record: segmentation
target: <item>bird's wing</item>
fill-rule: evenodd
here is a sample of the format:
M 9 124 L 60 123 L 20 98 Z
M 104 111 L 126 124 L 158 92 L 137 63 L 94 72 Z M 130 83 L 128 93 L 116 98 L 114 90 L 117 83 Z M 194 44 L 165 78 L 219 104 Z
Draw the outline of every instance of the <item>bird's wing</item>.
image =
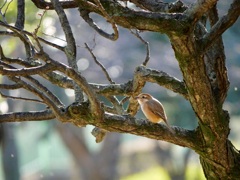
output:
M 162 104 L 161 106 L 160 102 L 154 102 L 154 100 L 149 100 L 151 101 L 147 101 L 149 109 L 150 111 L 151 109 L 151 112 L 161 117 L 161 120 L 162 118 L 165 122 L 167 119 L 167 118 L 164 110 Z

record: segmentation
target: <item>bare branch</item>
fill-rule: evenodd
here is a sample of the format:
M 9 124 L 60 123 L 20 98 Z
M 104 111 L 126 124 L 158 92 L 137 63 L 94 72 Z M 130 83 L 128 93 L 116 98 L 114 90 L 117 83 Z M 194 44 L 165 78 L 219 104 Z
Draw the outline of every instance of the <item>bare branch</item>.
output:
M 58 70 L 73 79 L 76 84 L 85 92 L 88 97 L 91 104 L 91 112 L 95 115 L 96 119 L 98 116 L 98 120 L 101 121 L 102 119 L 103 109 L 102 111 L 101 105 L 95 94 L 92 90 L 85 78 L 83 77 L 73 69 L 63 64 L 53 60 L 48 55 L 43 52 L 40 54 L 36 54 L 36 57 L 41 59 L 46 62 L 47 61 L 51 61 L 52 64 L 58 67 Z
M 93 54 L 92 49 L 91 50 L 87 43 L 84 43 L 86 48 L 90 53 L 97 65 L 99 65 L 102 70 L 104 73 L 106 77 L 111 84 L 115 84 L 115 83 L 111 78 L 106 69 L 97 59 L 95 55 Z
M 100 10 L 102 13 L 104 17 L 104 19 L 105 17 L 107 21 L 110 22 L 114 31 L 114 33 L 108 36 L 110 40 L 114 40 L 113 41 L 117 40 L 119 36 L 118 31 L 118 29 L 116 23 L 115 23 L 113 18 L 111 18 L 104 8 L 99 0 L 94 0 L 94 1 L 96 4 L 100 9 Z
M 77 63 L 72 61 L 76 61 L 76 46 L 74 37 L 70 26 L 66 15 L 60 3 L 59 4 L 59 0 L 51 0 L 52 3 L 56 12 L 57 12 L 61 25 L 66 38 L 67 46 L 65 50 L 65 52 L 67 56 L 69 61 L 69 65 L 74 68 L 75 67 L 77 68 L 76 64 Z
M 8 0 L 5 0 L 1 7 L 0 8 L 0 14 L 4 22 L 4 23 L 8 23 L 7 22 L 5 15 L 6 11 L 7 11 L 8 7 L 13 0 L 10 1 L 7 6 L 4 13 L 2 11 L 3 7 L 6 5 L 7 1 Z
M 40 17 L 41 15 L 40 20 L 37 26 L 34 31 L 34 34 L 33 32 L 35 39 L 37 36 L 37 34 L 40 27 L 42 23 L 44 15 L 45 15 L 46 11 L 45 9 L 42 14 L 41 13 Z
M 54 84 L 60 87 L 73 89 L 74 85 L 74 81 L 66 76 L 57 72 L 51 72 L 45 73 L 40 71 L 39 74 L 40 75 Z M 1 58 L 5 63 L 10 64 L 17 64 L 21 65 L 25 67 L 31 67 L 40 66 L 43 64 L 38 61 L 30 61 L 32 62 L 25 61 L 19 58 L 16 59 L 10 58 L 5 57 L 2 51 L 1 45 L 0 47 L 0 52 Z
M 22 30 L 23 28 L 24 30 L 25 13 L 25 0 L 17 0 L 17 20 L 15 24 L 15 28 L 16 26 L 17 28 Z
M 29 98 L 18 97 L 6 95 L 1 92 L 0 91 L 0 96 L 1 94 L 2 98 L 6 98 L 18 100 L 28 101 L 40 103 L 45 104 L 44 102 L 37 99 L 33 99 Z
M 108 14 L 109 14 L 116 24 L 126 28 L 133 29 L 146 30 L 164 33 L 175 32 L 179 33 L 186 32 L 187 27 L 188 29 L 189 20 L 185 14 L 181 13 L 160 13 L 145 11 L 139 11 L 123 7 L 118 1 L 112 1 L 102 0 L 102 5 Z M 93 20 L 89 18 L 89 12 L 93 12 L 103 16 L 102 12 L 94 5 L 88 1 L 80 0 L 75 0 L 79 6 L 81 15 L 85 20 L 89 21 L 88 23 L 95 28 L 96 31 L 100 29 L 94 24 Z M 105 32 L 100 32 L 103 33 Z
M 107 95 L 111 96 L 109 95 L 125 95 L 123 96 L 127 95 L 127 96 L 131 94 L 132 93 L 132 89 L 133 81 L 131 80 L 127 82 L 122 84 L 103 84 L 89 83 L 89 84 L 94 90 L 97 94 Z
M 168 128 L 161 124 L 155 124 L 148 122 L 144 120 L 138 119 L 128 116 L 121 116 L 108 113 L 104 113 L 104 122 L 93 121 L 89 123 L 100 128 L 107 131 L 133 134 L 150 138 L 157 140 L 162 140 L 176 144 L 181 146 L 199 150 L 200 149 L 199 144 L 202 142 L 196 143 L 196 139 L 198 135 L 195 131 L 187 130 L 177 127 L 172 127 L 175 132 L 174 136 L 168 129 Z M 55 117 L 51 110 L 44 110 L 46 111 L 32 112 L 21 112 L 23 113 L 15 112 L 17 113 L 0 114 L 0 122 L 19 122 L 29 120 L 37 121 L 45 119 L 52 119 Z M 84 118 L 78 116 L 75 118 Z M 76 123 L 80 121 L 76 121 Z
M 5 0 L 1 7 L 0 8 L 1 9 L 6 5 L 7 1 Z
M 182 82 L 174 77 L 171 76 L 165 72 L 147 68 L 144 66 L 139 66 L 137 69 L 137 73 L 142 79 L 144 81 L 155 83 L 159 84 L 159 85 L 164 87 L 172 91 L 181 95 L 185 98 L 188 99 L 188 95 L 187 90 L 183 82 Z
M 226 65 L 225 62 L 226 57 L 225 56 L 224 52 L 224 48 L 222 36 L 220 36 L 213 42 L 211 42 L 212 44 L 205 54 L 205 58 L 204 59 L 206 66 L 206 70 L 208 74 L 209 79 L 211 83 L 212 88 L 215 98 L 216 102 L 218 102 L 218 104 L 223 104 L 224 101 L 227 95 L 229 84 Z M 211 27 L 212 27 L 217 23 L 219 19 L 218 15 L 217 6 L 215 5 L 209 12 L 208 14 Z
M 195 138 L 197 135 L 195 131 L 187 130 L 177 127 L 172 127 L 175 133 L 175 135 L 172 134 L 168 129 L 168 128 L 161 124 L 155 124 L 148 122 L 144 120 L 138 119 L 132 117 L 126 116 L 121 116 L 108 113 L 105 113 L 105 120 L 106 124 L 99 124 L 98 128 L 99 127 L 106 130 L 111 132 L 115 132 L 128 133 L 150 138 L 157 140 L 162 140 L 176 144 L 184 147 L 188 147 L 194 149 L 199 145 L 195 142 Z
M 41 66 L 28 68 L 16 69 L 9 69 L 5 68 L 2 66 L 0 66 L 0 72 L 2 75 L 13 76 L 25 76 L 39 74 L 44 73 L 48 73 L 48 72 L 56 70 L 57 68 L 53 66 L 49 63 L 45 63 L 47 64 Z M 0 61 L 0 65 L 3 65 L 3 63 L 4 62 Z
M 69 66 L 73 68 L 76 71 L 74 72 L 78 72 L 78 70 L 76 58 L 76 44 L 75 39 L 73 35 L 72 30 L 70 26 L 69 22 L 65 13 L 59 1 L 60 0 L 51 0 L 51 1 L 53 4 L 54 8 L 58 15 L 62 28 L 66 38 L 67 45 L 64 50 L 65 53 L 67 57 Z M 81 102 L 84 100 L 83 95 L 82 89 L 75 83 L 74 82 L 74 86 L 75 100 Z
M 99 34 L 104 37 L 111 40 L 116 40 L 118 36 L 117 34 L 117 36 L 114 34 L 109 34 L 101 29 L 92 19 L 93 18 L 90 18 L 89 14 L 90 12 L 84 9 L 80 9 L 80 12 L 81 16 L 89 25 L 91 27 Z
M 125 96 L 127 97 L 125 97 L 120 101 L 120 105 L 125 105 L 123 104 L 129 100 L 129 97 Z
M 230 7 L 228 11 L 228 13 L 218 20 L 218 22 L 211 28 L 210 32 L 205 34 L 203 38 L 199 40 L 199 46 L 205 51 L 213 44 L 218 37 L 222 35 L 223 31 L 224 32 L 235 23 L 238 18 L 240 14 L 240 0 L 234 0 Z
M 13 1 L 14 0 L 10 0 L 10 2 L 8 3 L 4 13 L 3 12 L 4 17 L 6 13 L 7 12 L 10 5 Z M 7 2 L 7 1 L 6 0 L 6 2 Z
M 28 83 L 24 81 L 19 78 L 15 77 L 9 77 L 9 79 L 13 81 L 22 85 L 24 89 L 28 90 L 29 91 L 37 96 L 41 99 L 42 99 L 44 103 L 45 103 L 53 110 L 54 114 L 59 120 L 67 118 L 65 113 L 62 108 L 63 108 L 62 106 L 58 106 L 59 104 L 56 105 L 56 100 L 57 98 L 52 94 L 54 99 L 49 98 L 52 97 L 50 91 L 46 91 L 46 88 L 39 83 L 38 81 L 33 79 L 34 78 L 29 77 L 27 78 L 31 80 L 31 82 L 35 83 L 35 84 L 40 90 L 36 88 Z M 50 97 L 45 94 L 46 93 L 51 96 Z
M 150 82 L 159 84 L 159 85 L 164 87 L 177 93 L 181 95 L 187 99 L 188 97 L 187 91 L 185 86 L 184 83 L 177 79 L 173 77 L 162 71 L 152 70 L 154 69 L 147 68 L 144 66 L 138 66 L 135 71 L 134 76 L 132 93 L 130 98 L 129 100 L 129 104 L 128 113 L 132 114 L 130 115 L 135 115 L 139 106 L 137 102 L 133 97 L 134 97 L 141 93 L 141 91 L 144 86 L 146 82 Z
M 4 23 L 5 22 L 0 21 L 0 25 L 5 27 L 11 30 L 15 33 L 15 36 L 19 38 L 23 43 L 25 47 L 27 57 L 30 58 L 32 55 L 33 47 L 29 38 L 23 33 L 22 34 L 22 30 L 17 28 Z
M 189 18 L 190 19 L 194 21 L 195 23 L 206 13 L 217 3 L 217 0 L 199 0 L 197 1 L 184 12 L 184 14 L 188 16 Z
M 19 37 L 19 33 L 25 34 L 29 36 L 34 37 L 34 34 L 33 34 L 29 32 L 24 30 L 20 30 L 15 27 L 12 26 L 5 23 L 1 21 L 0 22 L 0 26 L 6 27 L 7 28 L 11 30 L 14 29 L 14 32 L 0 31 L 0 35 L 8 35 L 16 37 Z M 44 43 L 53 47 L 59 50 L 64 51 L 64 47 L 58 45 L 48 41 L 40 37 L 38 37 L 36 38 L 40 40 L 38 41 L 44 42 Z M 15 32 L 20 32 L 18 33 L 13 33 Z
M 170 13 L 177 12 L 182 12 L 188 8 L 182 3 L 182 2 L 178 0 L 174 2 L 170 3 L 167 3 L 160 1 L 139 0 L 131 0 L 129 1 L 133 3 L 137 6 L 143 9 L 148 10 L 154 12 L 166 12 Z
M 40 98 L 51 108 L 52 108 L 57 117 L 61 117 L 64 115 L 60 115 L 63 113 L 60 108 L 59 110 L 58 108 L 64 106 L 58 98 L 50 91 L 38 81 L 30 76 L 25 75 L 27 76 L 24 77 L 34 84 L 37 88 L 36 88 L 33 86 L 22 80 L 21 79 L 14 76 L 8 77 L 10 79 L 16 83 L 20 84 L 24 88 L 29 91 L 33 93 Z M 8 68 L 14 69 L 15 68 L 2 62 L 2 64 Z
M 20 112 L 9 113 L 1 114 L 0 117 L 0 123 L 7 122 L 16 122 L 33 121 L 37 121 L 50 120 L 55 118 L 55 116 L 53 112 L 51 110 L 47 109 L 43 111 L 38 111 Z
M 0 88 L 3 89 L 13 90 L 22 88 L 22 85 L 18 84 L 0 84 Z
M 106 97 L 112 104 L 116 112 L 116 114 L 121 115 L 127 114 L 126 113 L 123 108 L 123 107 L 120 103 L 118 99 L 117 100 L 116 96 L 106 96 Z
M 130 31 L 131 33 L 139 39 L 140 39 L 141 42 L 145 44 L 146 48 L 146 57 L 144 62 L 143 63 L 143 64 L 145 67 L 150 59 L 150 50 L 149 43 L 142 38 L 138 32 L 138 30 L 135 31 L 137 32 L 133 32 L 131 29 Z
M 138 102 L 136 101 L 134 97 L 135 97 L 141 93 L 143 87 L 145 86 L 146 82 L 141 76 L 138 72 L 140 69 L 138 66 L 135 70 L 133 79 L 132 92 L 132 93 L 129 99 L 129 104 L 127 110 L 127 112 L 133 116 L 136 114 L 139 106 Z
M 32 0 L 32 1 L 35 5 L 37 7 L 40 9 L 46 9 L 53 10 L 54 8 L 52 3 L 48 2 L 47 2 L 44 0 Z M 72 8 L 76 8 L 78 7 L 76 3 L 73 1 L 61 1 L 60 3 L 64 10 L 65 9 Z

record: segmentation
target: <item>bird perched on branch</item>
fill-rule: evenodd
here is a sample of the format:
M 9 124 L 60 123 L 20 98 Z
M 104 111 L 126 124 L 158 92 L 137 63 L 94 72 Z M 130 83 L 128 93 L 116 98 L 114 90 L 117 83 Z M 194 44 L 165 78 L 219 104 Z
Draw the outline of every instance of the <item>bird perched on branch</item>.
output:
M 141 107 L 141 109 L 148 120 L 154 123 L 158 123 L 162 121 L 164 121 L 167 126 L 171 132 L 173 132 L 172 128 L 169 125 L 167 121 L 167 117 L 163 106 L 158 100 L 149 94 L 145 93 L 142 93 L 135 97 L 136 101 L 137 100 Z

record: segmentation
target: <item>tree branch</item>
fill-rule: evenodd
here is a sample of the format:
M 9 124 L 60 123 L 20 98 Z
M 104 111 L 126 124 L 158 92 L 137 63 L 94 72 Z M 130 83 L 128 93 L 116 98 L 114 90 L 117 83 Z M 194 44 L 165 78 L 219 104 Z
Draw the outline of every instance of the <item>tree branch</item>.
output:
M 156 83 L 176 93 L 181 95 L 185 98 L 188 99 L 188 95 L 187 90 L 184 83 L 177 79 L 162 71 L 160 71 L 148 68 L 144 66 L 139 66 L 137 72 L 140 76 L 141 76 L 142 80 L 149 82 Z
M 105 113 L 105 123 L 99 124 L 97 125 L 101 128 L 111 132 L 115 132 L 128 133 L 146 137 L 157 140 L 161 140 L 173 143 L 184 147 L 188 147 L 196 150 L 199 145 L 199 144 L 195 142 L 196 138 L 197 135 L 195 131 L 190 130 L 186 130 L 179 127 L 175 127 L 171 126 L 175 132 L 174 136 L 168 129 L 168 128 L 161 124 L 154 124 L 149 122 L 145 120 L 137 119 L 132 117 L 126 116 L 121 116 L 108 113 Z
M 67 66 L 52 59 L 45 53 L 43 52 L 36 54 L 36 58 L 39 58 L 46 62 L 49 61 L 55 66 L 58 67 L 58 70 L 73 79 L 76 84 L 85 92 L 88 97 L 91 104 L 91 111 L 98 120 L 101 121 L 102 119 L 103 110 L 101 107 L 101 105 L 94 92 L 89 85 L 85 78 L 83 77 L 73 69 Z
M 53 10 L 54 8 L 52 3 L 48 2 L 47 2 L 44 0 L 32 0 L 32 1 L 35 5 L 37 7 L 40 9 L 46 9 Z M 64 1 L 60 2 L 60 3 L 63 8 L 63 9 L 76 8 L 78 7 L 76 3 L 73 1 Z
M 28 77 L 28 79 L 34 83 L 39 89 L 38 89 L 32 85 L 31 85 L 24 81 L 19 78 L 15 77 L 9 77 L 9 79 L 13 81 L 22 85 L 24 89 L 28 90 L 29 91 L 37 96 L 41 99 L 44 100 L 42 101 L 48 105 L 46 106 L 49 106 L 54 113 L 54 114 L 59 120 L 64 119 L 68 119 L 67 115 L 64 110 L 62 104 L 61 106 L 61 102 L 49 91 L 47 91 L 45 87 L 41 85 L 38 81 L 32 78 Z M 55 103 L 58 102 L 57 104 Z
M 201 52 L 204 52 L 215 42 L 217 38 L 219 38 L 222 34 L 224 32 L 235 23 L 238 18 L 240 14 L 240 0 L 234 0 L 230 7 L 228 11 L 228 13 L 218 20 L 218 22 L 211 28 L 210 32 L 205 34 L 202 39 L 200 39 L 198 43 L 199 47 L 204 51 Z
M 148 1 L 150 0 L 130 0 L 130 2 L 135 4 L 136 6 L 141 8 L 147 10 L 154 12 L 165 12 L 169 13 L 178 12 L 182 12 L 188 8 L 182 3 L 182 2 L 178 0 L 174 2 L 170 3 L 166 3 L 161 1 L 154 0 Z
M 9 122 L 16 122 L 33 121 L 37 121 L 50 120 L 55 118 L 55 116 L 53 112 L 51 110 L 47 109 L 42 111 L 37 111 L 19 112 L 14 112 L 2 114 L 0 114 L 0 123 Z
M 39 74 L 44 73 L 48 73 L 48 72 L 56 70 L 57 68 L 53 66 L 49 63 L 45 63 L 47 64 L 41 66 L 28 68 L 16 69 L 11 69 L 5 68 L 2 66 L 0 66 L 0 73 L 1 75 L 14 76 L 23 76 Z M 0 61 L 0 65 L 3 65 L 3 63 L 4 62 Z
M 114 33 L 111 33 L 113 34 L 107 36 L 109 39 L 114 41 L 118 39 L 119 36 L 118 29 L 114 21 L 105 10 L 100 1 L 101 0 L 94 0 L 95 3 L 99 8 L 105 19 L 109 22 L 110 22 L 114 31 Z M 107 34 L 106 32 L 105 34 Z
M 37 99 L 26 98 L 22 97 L 18 97 L 6 95 L 0 92 L 1 97 L 6 98 L 19 100 L 28 101 L 40 103 L 44 104 L 44 102 Z
M 73 35 L 72 30 L 70 26 L 69 22 L 63 8 L 62 7 L 59 1 L 60 0 L 51 0 L 52 3 L 56 12 L 57 12 L 60 22 L 61 25 L 66 39 L 67 45 L 64 50 L 65 53 L 67 57 L 69 66 L 72 68 L 78 73 L 78 68 L 76 58 L 76 44 L 75 39 Z M 75 83 L 74 82 L 74 86 L 75 100 L 76 101 L 80 102 L 84 100 L 82 89 Z
M 50 72 L 46 73 L 42 72 L 39 72 L 39 75 L 46 79 L 52 83 L 60 87 L 64 88 L 68 88 L 73 89 L 74 87 L 74 81 L 68 77 L 61 74 L 57 72 Z M 18 64 L 25 67 L 29 68 L 30 67 L 41 66 L 42 64 L 41 62 L 37 61 L 33 61 L 29 62 L 19 58 L 16 59 L 10 58 L 5 57 L 2 50 L 1 45 L 0 48 L 0 52 L 1 58 L 5 63 L 10 64 Z
M 25 1 L 23 0 L 18 0 L 17 3 L 17 20 L 15 24 L 15 28 L 16 27 L 19 29 L 24 29 L 25 13 Z
M 94 19 L 90 18 L 89 14 L 90 12 L 84 9 L 79 9 L 81 17 L 85 20 L 85 23 L 86 21 L 89 25 L 91 27 L 100 35 L 106 38 L 111 40 L 115 40 L 117 39 L 118 35 L 117 36 L 117 38 L 116 35 L 114 34 L 109 34 L 101 29 L 93 20 Z
M 74 37 L 70 26 L 66 15 L 59 1 L 57 0 L 51 0 L 52 3 L 55 10 L 58 15 L 62 28 L 66 38 L 67 45 L 65 51 L 65 52 L 67 56 L 69 61 L 69 65 L 74 68 L 76 66 L 76 62 L 75 62 L 71 62 L 75 60 L 76 61 L 76 46 Z
M 107 131 L 112 132 L 127 133 L 145 137 L 157 140 L 161 140 L 176 144 L 180 146 L 187 147 L 191 148 L 198 151 L 201 151 L 200 146 L 201 148 L 200 141 L 198 144 L 196 141 L 198 135 L 197 135 L 196 131 L 188 130 L 183 129 L 178 127 L 172 127 L 175 132 L 174 136 L 168 128 L 161 124 L 154 124 L 147 121 L 138 119 L 128 116 L 123 116 L 106 113 L 104 114 L 104 119 L 101 123 L 96 120 L 91 122 L 85 121 L 85 123 L 90 123 L 90 124 L 98 127 Z M 32 112 L 18 112 L 12 113 L 0 114 L 0 122 L 13 122 L 30 121 L 49 120 L 55 118 L 55 117 L 51 110 L 44 110 L 46 111 Z M 81 122 L 79 122 L 79 118 L 85 118 L 77 116 L 75 118 L 70 120 L 78 125 L 82 126 Z M 83 110 L 81 107 L 79 111 Z
M 4 31 L 0 31 L 0 35 L 7 35 L 17 37 L 19 37 L 19 34 L 20 33 L 28 35 L 29 36 L 34 37 L 34 35 L 33 34 L 29 32 L 24 30 L 20 30 L 15 27 L 12 26 L 5 23 L 1 21 L 0 22 L 0 26 L 2 26 L 9 29 L 13 31 L 13 32 Z M 48 41 L 40 37 L 37 37 L 38 40 L 42 42 L 57 49 L 61 51 L 64 51 L 64 47 L 58 45 Z M 18 32 L 19 32 L 19 33 L 15 33 Z
M 217 3 L 217 0 L 197 0 L 197 1 L 183 13 L 187 16 L 189 16 L 187 17 L 193 21 L 193 22 L 192 26 L 206 13 Z
M 128 96 L 132 93 L 132 89 L 133 81 L 131 80 L 127 82 L 122 84 L 103 84 L 89 83 L 89 84 L 94 90 L 97 94 L 106 95 L 121 95 Z
M 144 11 L 138 11 L 121 6 L 117 1 L 100 0 L 105 10 L 114 21 L 117 24 L 121 26 L 129 29 L 133 29 L 146 30 L 164 33 L 175 32 L 179 33 L 187 31 L 186 30 L 187 20 L 185 15 L 181 13 L 159 13 Z M 93 4 L 88 1 L 80 0 L 75 0 L 75 1 L 78 5 L 80 9 L 84 9 L 87 13 L 92 12 L 94 12 L 102 16 L 104 16 L 103 15 L 99 9 Z
M 111 84 L 115 84 L 115 83 L 111 78 L 109 74 L 103 64 L 102 64 L 97 60 L 96 56 L 95 56 L 90 48 L 87 43 L 84 43 L 86 48 L 89 52 L 93 58 L 96 64 L 100 66 L 100 67 L 104 73 L 107 79 Z
M 139 33 L 137 29 L 136 32 L 134 32 L 131 30 L 129 31 L 136 37 L 144 44 L 145 44 L 146 48 L 146 56 L 144 62 L 142 63 L 145 67 L 150 59 L 150 50 L 149 43 L 142 38 Z
M 63 105 L 59 99 L 50 91 L 38 81 L 30 76 L 25 74 L 24 77 L 34 84 L 41 92 L 39 97 L 45 97 L 44 93 L 50 98 L 49 102 L 53 101 L 54 106 L 63 106 Z M 8 76 L 10 79 L 19 84 L 21 84 L 23 85 L 22 88 L 26 88 L 31 92 L 36 93 L 34 94 L 39 95 L 38 90 L 29 84 L 23 81 L 19 78 L 17 78 L 14 76 Z M 1 62 L 1 64 L 12 70 L 16 69 L 10 65 L 9 65 L 5 63 Z M 15 79 L 19 79 L 19 83 L 17 80 Z M 34 91 L 31 91 L 32 90 Z
M 214 42 L 207 51 L 205 55 L 205 58 L 206 70 L 208 74 L 209 79 L 211 83 L 212 88 L 216 102 L 220 105 L 222 105 L 227 95 L 229 84 L 227 73 L 227 69 L 225 64 L 225 60 L 226 58 L 224 52 L 224 47 L 223 43 L 222 36 L 219 36 Z M 209 12 L 208 14 L 211 27 L 212 27 L 217 23 L 219 19 L 218 15 L 217 6 L 215 5 Z
M 6 89 L 11 90 L 18 89 L 22 88 L 22 85 L 18 84 L 0 84 L 0 88 L 2 89 Z

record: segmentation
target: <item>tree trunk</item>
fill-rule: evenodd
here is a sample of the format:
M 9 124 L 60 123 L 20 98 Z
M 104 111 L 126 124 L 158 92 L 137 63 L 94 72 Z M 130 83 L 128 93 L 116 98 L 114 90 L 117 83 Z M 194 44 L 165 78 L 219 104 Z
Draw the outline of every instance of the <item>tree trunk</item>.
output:
M 231 143 L 232 142 L 228 141 L 226 142 L 227 148 L 227 152 L 228 154 L 223 155 L 223 159 L 225 156 L 227 161 L 225 164 L 220 164 L 219 162 L 213 161 L 210 159 L 206 157 L 200 156 L 200 162 L 202 166 L 205 176 L 208 179 L 228 179 L 230 180 L 239 179 L 240 175 L 240 160 L 239 153 Z
M 213 83 L 208 75 L 206 68 L 206 64 L 204 60 L 204 54 L 199 53 L 200 46 L 195 40 L 193 36 L 189 38 L 189 35 L 180 37 L 171 36 L 171 42 L 185 81 L 186 87 L 188 91 L 189 99 L 195 113 L 198 118 L 199 126 L 197 130 L 200 136 L 199 141 L 202 143 L 200 148 L 194 150 L 199 154 L 204 173 L 207 179 L 236 179 L 240 177 L 239 164 L 240 166 L 239 154 L 228 140 L 229 131 L 229 116 L 227 112 L 222 109 L 223 99 L 219 98 L 219 92 L 222 94 L 226 94 L 228 86 L 228 82 L 227 78 L 219 78 L 218 75 L 226 76 L 225 63 L 219 62 L 215 62 L 222 65 L 215 65 L 214 70 L 217 80 L 222 82 Z M 213 90 L 219 88 L 218 86 L 224 84 L 225 89 L 219 89 L 219 91 L 215 91 Z M 221 68 L 224 72 L 219 73 L 219 66 L 225 66 Z M 220 97 L 227 97 L 224 95 Z M 209 59 L 213 61 L 215 59 Z M 221 59 L 217 60 L 221 62 Z

